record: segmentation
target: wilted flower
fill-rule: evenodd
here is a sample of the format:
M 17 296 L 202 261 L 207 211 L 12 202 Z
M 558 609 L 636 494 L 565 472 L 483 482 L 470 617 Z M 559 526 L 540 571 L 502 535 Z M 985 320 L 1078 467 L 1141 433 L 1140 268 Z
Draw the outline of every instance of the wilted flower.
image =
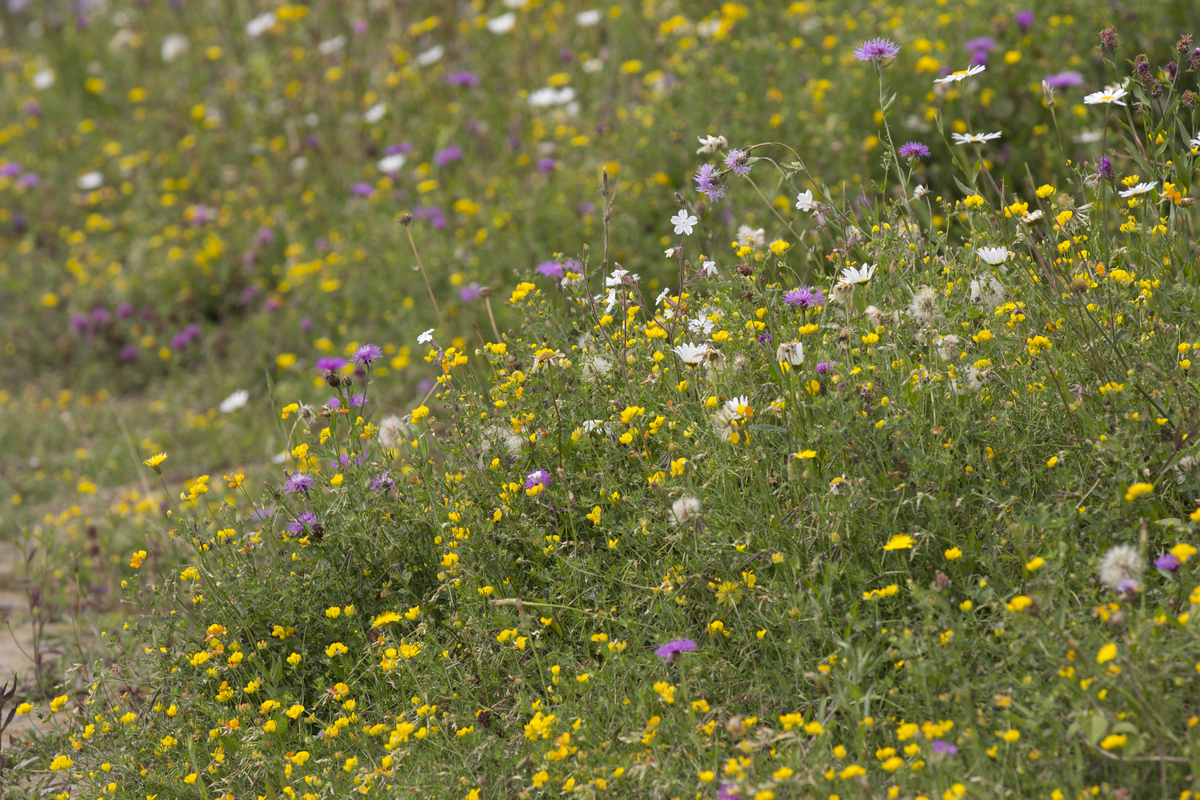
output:
M 685 495 L 676 500 L 673 504 L 669 516 L 670 524 L 677 527 L 682 526 L 693 519 L 698 518 L 701 507 L 701 503 L 699 499 L 689 495 Z
M 927 285 L 922 285 L 914 295 L 909 306 L 909 314 L 920 322 L 928 323 L 940 316 L 936 301 L 936 292 Z
M 778 347 L 776 353 L 776 361 L 782 363 L 787 363 L 793 366 L 800 366 L 804 361 L 803 343 L 797 341 L 781 343 Z
M 1128 592 L 1137 588 L 1140 584 L 1140 580 L 1144 567 L 1138 548 L 1130 545 L 1116 545 L 1107 551 L 1101 561 L 1099 575 L 1101 582 L 1115 591 Z
M 698 155 L 715 153 L 718 149 L 724 149 L 728 147 L 728 143 L 725 137 L 721 136 L 711 136 L 698 137 L 698 141 L 701 143 L 701 147 L 696 151 Z

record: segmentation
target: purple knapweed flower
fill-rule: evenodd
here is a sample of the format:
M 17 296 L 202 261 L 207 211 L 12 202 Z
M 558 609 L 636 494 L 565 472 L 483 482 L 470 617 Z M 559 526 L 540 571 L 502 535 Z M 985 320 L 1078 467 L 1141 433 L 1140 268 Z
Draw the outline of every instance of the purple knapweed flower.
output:
M 927 158 L 931 155 L 930 149 L 924 144 L 917 142 L 908 142 L 900 147 L 898 153 L 899 157 L 906 158 L 911 162 L 918 159 Z
M 374 194 L 374 188 L 369 184 L 359 182 L 361 183 L 356 183 L 351 186 L 351 193 L 355 195 L 366 197 L 372 197 Z
M 758 337 L 757 341 L 761 344 L 770 344 L 772 340 L 771 334 L 768 332 L 764 332 Z
M 353 24 L 353 28 L 356 35 L 364 35 L 368 30 L 368 22 L 364 19 L 355 19 Z
M 740 177 L 744 177 L 748 175 L 752 169 L 748 159 L 748 153 L 740 149 L 732 149 L 728 154 L 723 163 L 732 172 Z
M 538 169 L 544 172 L 549 172 L 554 170 L 555 166 L 554 160 L 550 158 L 544 158 L 538 160 L 537 165 Z
M 27 172 L 18 179 L 15 185 L 19 188 L 26 189 L 36 187 L 40 182 L 39 176 L 35 173 Z
M 963 44 L 963 48 L 966 52 L 973 53 L 980 51 L 989 51 L 996 48 L 996 41 L 990 37 L 985 36 L 971 39 L 967 41 Z
M 313 478 L 301 472 L 296 472 L 288 475 L 281 489 L 284 494 L 289 495 L 298 492 L 302 494 L 307 494 L 308 490 L 315 486 L 315 482 Z
M 550 473 L 544 469 L 539 469 L 530 473 L 525 480 L 524 487 L 527 491 L 539 486 L 544 487 L 550 485 L 552 481 Z
M 371 343 L 365 343 L 357 348 L 352 356 L 352 361 L 359 366 L 368 366 L 384 354 L 381 348 Z
M 288 523 L 286 527 L 289 532 L 295 534 L 299 534 L 307 530 L 313 529 L 319 522 L 317 517 L 312 511 L 305 511 L 298 514 L 296 518 Z
M 470 71 L 458 71 L 450 73 L 446 77 L 446 83 L 451 86 L 473 88 L 479 85 L 480 81 L 479 77 L 474 73 Z
M 384 471 L 373 477 L 370 482 L 370 489 L 378 491 L 389 491 L 394 487 L 395 483 L 394 479 L 390 472 Z
M 1138 592 L 1141 587 L 1141 582 L 1133 578 L 1125 578 L 1119 582 L 1115 588 L 1120 594 L 1132 594 Z
M 1167 553 L 1155 559 L 1154 565 L 1157 569 L 1168 572 L 1175 572 L 1181 564 L 1180 560 L 1173 553 Z
M 547 261 L 538 265 L 535 269 L 538 273 L 544 276 L 559 279 L 563 278 L 564 266 L 562 263 L 555 261 Z
M 1047 85 L 1052 88 L 1064 88 L 1078 86 L 1083 83 L 1083 77 L 1078 71 L 1065 71 L 1046 76 L 1044 80 Z
M 737 789 L 736 784 L 729 782 L 723 782 L 720 787 L 717 796 L 717 800 L 741 800 L 741 796 Z
M 1109 182 L 1115 181 L 1115 170 L 1110 161 L 1106 155 L 1102 155 L 1098 164 L 1096 174 L 1099 179 Z
M 88 316 L 78 313 L 73 313 L 69 319 L 69 326 L 76 335 L 82 335 L 86 330 L 88 326 Z
M 90 316 L 92 323 L 99 325 L 104 325 L 111 321 L 111 314 L 104 306 L 98 306 L 92 309 Z
M 118 358 L 123 363 L 128 363 L 136 359 L 138 351 L 137 345 L 127 344 L 120 349 Z
M 932 748 L 935 754 L 949 756 L 957 754 L 958 750 L 957 746 L 941 740 L 934 740 L 932 743 Z
M 387 155 L 406 154 L 412 151 L 414 147 L 413 143 L 410 141 L 404 141 L 397 144 L 388 145 L 385 149 L 383 154 Z
M 368 398 L 365 393 L 357 393 L 350 396 L 347 401 L 348 405 L 353 408 L 361 408 L 367 404 Z
M 463 159 L 463 151 L 456 145 L 451 145 L 443 149 L 435 152 L 432 160 L 436 167 L 442 167 L 455 161 Z
M 839 362 L 833 361 L 828 361 L 826 362 L 818 362 L 816 366 L 816 371 L 820 374 L 824 374 L 837 366 Z
M 16 162 L 9 162 L 0 167 L 0 177 L 10 178 L 20 176 L 23 171 L 22 165 Z
M 900 46 L 886 39 L 878 38 L 863 42 L 853 52 L 853 56 L 858 60 L 864 62 L 870 61 L 879 64 L 886 60 L 895 58 L 901 50 Z
M 826 304 L 826 296 L 821 288 L 803 286 L 784 293 L 783 298 L 783 302 L 795 305 L 803 309 L 811 308 Z
M 655 650 L 655 655 L 669 662 L 676 660 L 682 652 L 696 651 L 697 647 L 695 642 L 689 638 L 684 638 L 671 641 L 661 646 Z
M 471 302 L 479 297 L 483 288 L 476 282 L 472 282 L 459 290 L 459 297 L 462 302 Z
M 710 164 L 702 164 L 694 177 L 697 185 L 696 189 L 698 193 L 706 195 L 710 202 L 715 202 L 725 196 L 724 188 L 717 183 L 715 177 L 716 168 Z
M 1028 31 L 1035 19 L 1035 15 L 1033 11 L 1028 10 L 1024 10 L 1017 13 L 1015 19 L 1022 32 Z

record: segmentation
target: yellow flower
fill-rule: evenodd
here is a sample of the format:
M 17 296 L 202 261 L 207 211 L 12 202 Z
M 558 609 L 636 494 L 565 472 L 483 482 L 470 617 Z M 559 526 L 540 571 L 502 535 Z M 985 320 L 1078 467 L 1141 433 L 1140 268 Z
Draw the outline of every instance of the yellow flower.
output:
M 1013 612 L 1020 612 L 1033 605 L 1032 599 L 1024 595 L 1018 595 L 1006 604 L 1006 609 Z
M 595 506 L 591 512 L 585 517 L 595 525 L 600 525 L 601 510 L 601 506 Z
M 1019 730 L 1011 729 L 1000 734 L 1002 739 L 1007 742 L 1013 743 L 1019 740 L 1021 735 Z
M 954 561 L 962 557 L 962 550 L 956 546 L 945 551 L 944 552 L 944 557 L 948 560 Z
M 1037 557 L 1026 563 L 1025 568 L 1027 571 L 1032 572 L 1036 571 L 1042 567 L 1045 563 L 1044 559 L 1040 557 Z
M 1180 562 L 1185 563 L 1189 561 L 1191 557 L 1197 553 L 1196 548 L 1186 543 L 1180 543 L 1171 548 L 1169 552 L 1177 558 Z
M 160 453 L 147 459 L 143 462 L 145 465 L 154 469 L 157 473 L 161 474 L 160 465 L 169 457 L 164 453 Z
M 425 405 L 421 405 L 411 411 L 412 422 L 415 423 L 429 415 L 430 411 Z
M 378 615 L 373 620 L 370 627 L 378 627 L 398 621 L 401 619 L 401 615 L 396 612 L 389 611 Z
M 1132 501 L 1145 494 L 1153 493 L 1154 488 L 1153 484 L 1142 482 L 1131 484 L 1125 494 L 1126 501 Z
M 1117 654 L 1117 648 L 1116 644 L 1110 642 L 1101 647 L 1097 655 L 1096 660 L 1097 664 L 1103 664 L 1114 659 Z
M 888 551 L 906 549 L 911 549 L 915 543 L 913 538 L 909 536 L 901 534 L 897 534 L 892 536 L 890 540 L 884 545 L 883 550 Z

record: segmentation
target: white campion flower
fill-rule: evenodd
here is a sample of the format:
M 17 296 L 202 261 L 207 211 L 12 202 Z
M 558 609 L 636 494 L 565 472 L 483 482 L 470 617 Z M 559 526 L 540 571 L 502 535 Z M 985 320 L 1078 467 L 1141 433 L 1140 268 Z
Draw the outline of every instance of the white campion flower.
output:
M 31 84 L 33 88 L 39 91 L 43 91 L 52 87 L 56 79 L 56 75 L 53 69 L 47 68 L 39 71 L 34 75 Z
M 1000 138 L 1003 132 L 994 132 L 985 134 L 965 134 L 953 133 L 952 135 L 956 144 L 961 145 L 972 143 L 980 143 Z
M 806 213 L 811 211 L 814 206 L 813 195 L 811 190 L 806 190 L 798 195 L 795 207 L 799 210 Z
M 1122 106 L 1126 105 L 1121 99 L 1128 94 L 1124 88 L 1118 87 L 1107 87 L 1100 91 L 1089 94 L 1084 97 L 1084 104 L 1088 105 L 1105 103 L 1106 104 L 1114 104 Z
M 696 217 L 687 213 L 686 210 L 680 210 L 675 216 L 671 217 L 670 221 L 674 226 L 674 230 L 675 234 L 691 235 L 693 231 L 693 226 L 699 221 Z
M 100 172 L 94 171 L 80 176 L 77 180 L 77 185 L 81 190 L 90 191 L 97 189 L 103 184 L 103 176 Z
M 1001 264 L 1006 260 L 1010 253 L 1005 247 L 986 247 L 977 249 L 977 255 L 988 264 L 994 266 Z
M 657 297 L 655 302 L 655 306 L 661 305 L 664 299 L 668 297 L 670 293 L 669 287 L 663 289 Z
M 793 366 L 798 366 L 804 363 L 804 354 L 802 342 L 797 341 L 781 343 L 777 349 L 776 356 L 776 361 L 782 363 L 787 363 Z
M 1157 185 L 1157 181 L 1148 183 L 1142 182 L 1131 188 L 1118 193 L 1121 198 L 1127 198 L 1147 193 L 1153 190 Z
M 514 13 L 510 12 L 488 20 L 485 27 L 493 34 L 500 35 L 510 32 L 515 27 L 516 17 Z
M 697 154 L 710 154 L 715 152 L 719 149 L 728 149 L 728 144 L 727 139 L 723 136 L 710 136 L 698 137 L 698 141 L 701 143 L 701 147 L 697 150 Z
M 257 38 L 268 32 L 277 22 L 276 15 L 272 12 L 266 12 L 256 17 L 247 23 L 245 31 L 250 38 Z
M 445 53 L 445 47 L 439 44 L 432 47 L 422 52 L 416 56 L 414 60 L 417 65 L 423 67 L 430 66 L 442 59 Z
M 965 70 L 955 72 L 933 81 L 934 85 L 947 84 L 964 80 L 982 72 L 986 69 L 986 65 L 974 65 Z
M 369 124 L 374 124 L 383 119 L 387 111 L 387 105 L 381 102 L 374 105 L 363 114 L 363 120 Z
M 425 344 L 430 343 L 434 340 L 432 335 L 435 329 L 432 328 L 425 331 L 419 335 L 418 340 L 418 344 Z
M 163 41 L 161 48 L 161 57 L 164 62 L 170 63 L 176 60 L 183 55 L 189 50 L 190 44 L 188 37 L 181 34 L 173 34 L 166 37 Z
M 536 90 L 529 95 L 528 101 L 534 108 L 543 108 L 551 106 L 568 104 L 575 99 L 576 94 L 573 88 L 568 86 L 560 88 L 546 87 Z
M 628 271 L 617 267 L 610 275 L 605 278 L 605 283 L 606 287 L 613 287 L 622 285 L 625 277 L 629 275 Z
M 377 166 L 380 171 L 389 174 L 396 174 L 402 169 L 406 161 L 405 155 L 397 153 L 385 157 L 378 162 Z
M 592 27 L 598 24 L 601 20 L 602 16 L 600 11 L 595 9 L 578 12 L 575 17 L 576 23 L 582 27 Z
M 713 350 L 704 344 L 698 345 L 690 343 L 685 343 L 675 347 L 672 351 L 676 353 L 684 363 L 695 365 L 701 364 L 704 360 Z
M 703 278 L 713 277 L 718 275 L 717 267 L 715 261 L 708 260 L 710 261 L 704 261 L 701 268 L 698 272 L 698 277 Z
M 233 392 L 220 403 L 218 407 L 221 413 L 231 413 L 245 406 L 249 398 L 249 391 L 244 389 Z
M 706 336 L 710 335 L 715 327 L 715 323 L 707 317 L 700 316 L 687 322 L 688 329 L 691 333 Z
M 841 277 L 838 284 L 840 286 L 849 286 L 867 282 L 872 278 L 877 266 L 862 264 L 858 268 L 852 267 L 842 268 Z

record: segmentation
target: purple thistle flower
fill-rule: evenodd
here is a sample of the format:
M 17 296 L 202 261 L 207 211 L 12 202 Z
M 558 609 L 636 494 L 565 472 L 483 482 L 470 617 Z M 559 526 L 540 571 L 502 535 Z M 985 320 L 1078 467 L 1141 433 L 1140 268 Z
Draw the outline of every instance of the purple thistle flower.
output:
M 313 478 L 301 472 L 296 472 L 288 475 L 282 487 L 282 492 L 287 495 L 299 492 L 303 494 L 307 494 L 308 490 L 315 486 L 315 482 Z
M 917 142 L 908 142 L 900 147 L 898 153 L 901 158 L 907 158 L 911 162 L 923 158 L 928 158 L 931 154 L 930 149 L 924 144 Z
M 20 188 L 25 189 L 36 187 L 40 182 L 39 176 L 35 173 L 27 172 L 18 179 L 15 185 Z
M 858 60 L 864 62 L 869 61 L 879 64 L 886 60 L 895 58 L 901 50 L 900 46 L 886 39 L 878 38 L 863 42 L 853 52 L 853 56 Z
M 1022 32 L 1026 32 L 1032 25 L 1035 19 L 1035 15 L 1033 11 L 1025 10 L 1024 11 L 1018 12 L 1015 19 Z
M 804 286 L 785 292 L 783 296 L 783 302 L 795 305 L 803 309 L 812 308 L 826 303 L 826 298 L 822 289 Z
M 732 149 L 728 154 L 723 163 L 732 172 L 740 177 L 745 177 L 750 173 L 751 169 L 748 159 L 748 154 L 744 151 L 740 149 Z
M 1154 565 L 1157 569 L 1168 572 L 1175 572 L 1179 567 L 1181 563 L 1179 559 L 1172 553 L 1167 553 L 1155 559 Z
M 353 408 L 362 408 L 368 401 L 367 395 L 364 393 L 357 393 L 350 396 L 347 401 L 348 405 Z
M 1078 86 L 1083 83 L 1083 77 L 1078 71 L 1066 71 L 1046 76 L 1045 83 L 1052 88 L 1064 88 Z
M 536 271 L 542 275 L 548 277 L 552 277 L 557 279 L 561 279 L 563 275 L 564 265 L 556 261 L 547 261 L 540 264 L 536 267 Z
M 286 527 L 289 532 L 295 534 L 299 534 L 305 531 L 306 529 L 311 530 L 319 521 L 316 515 L 310 511 L 305 511 L 297 515 L 296 519 L 288 523 Z
M 326 356 L 317 360 L 315 366 L 316 370 L 323 373 L 328 370 L 338 371 L 346 366 L 346 360 L 340 357 L 332 356 Z
M 369 184 L 360 182 L 352 185 L 351 190 L 352 194 L 360 196 L 369 197 L 374 196 L 374 188 Z
M 400 143 L 387 146 L 384 151 L 385 155 L 407 154 L 413 150 L 414 146 L 411 141 L 405 141 Z
M 19 176 L 23 171 L 22 165 L 16 162 L 9 162 L 0 167 L 0 177 L 10 178 Z
M 554 160 L 550 158 L 544 158 L 538 160 L 537 165 L 538 169 L 544 172 L 549 172 L 554 170 L 555 166 Z
M 934 740 L 932 743 L 932 748 L 936 754 L 950 756 L 957 754 L 958 750 L 957 746 L 941 740 Z
M 370 482 L 370 489 L 379 491 L 389 491 L 395 486 L 395 482 L 390 472 L 384 471 L 372 478 Z
M 696 189 L 698 193 L 706 194 L 710 202 L 715 202 L 719 199 L 725 196 L 724 188 L 715 182 L 715 176 L 716 168 L 710 164 L 702 164 L 694 177 L 697 184 Z
M 839 362 L 833 361 L 828 361 L 826 362 L 819 362 L 816 366 L 816 371 L 820 374 L 824 374 L 837 366 Z
M 764 332 L 758 337 L 757 341 L 761 344 L 765 344 L 769 345 L 772 340 L 771 334 L 768 332 Z
M 475 73 L 468 71 L 455 71 L 446 76 L 446 83 L 451 86 L 473 88 L 479 85 L 480 81 L 479 77 Z
M 463 303 L 471 302 L 480 296 L 482 288 L 477 282 L 472 282 L 459 290 L 459 298 Z
M 435 152 L 432 160 L 436 167 L 442 167 L 459 160 L 463 159 L 463 152 L 457 145 L 451 145 L 443 149 Z
M 524 488 L 528 490 L 538 486 L 549 486 L 552 482 L 551 475 L 546 469 L 539 469 L 532 472 L 528 475 L 524 484 Z
M 352 357 L 352 361 L 359 366 L 368 366 L 381 357 L 383 353 L 382 349 L 371 343 L 365 343 L 357 348 Z
M 695 642 L 689 638 L 684 638 L 671 641 L 661 646 L 655 650 L 654 654 L 668 662 L 676 660 L 682 652 L 696 651 L 697 647 Z
M 138 351 L 137 346 L 132 344 L 127 344 L 122 347 L 119 353 L 119 360 L 123 363 L 127 363 L 136 359 Z

